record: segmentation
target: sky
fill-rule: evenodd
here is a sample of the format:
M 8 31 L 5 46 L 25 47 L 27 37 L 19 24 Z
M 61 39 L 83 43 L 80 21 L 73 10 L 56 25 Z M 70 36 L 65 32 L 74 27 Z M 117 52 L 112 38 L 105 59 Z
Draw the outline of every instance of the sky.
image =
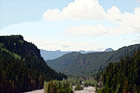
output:
M 102 51 L 108 48 L 112 48 L 116 50 L 124 46 L 126 46 L 140 43 L 140 0 L 0 0 L 0 35 L 23 35 L 24 39 L 35 44 L 38 48 L 48 50 L 77 51 L 81 50 L 90 51 Z

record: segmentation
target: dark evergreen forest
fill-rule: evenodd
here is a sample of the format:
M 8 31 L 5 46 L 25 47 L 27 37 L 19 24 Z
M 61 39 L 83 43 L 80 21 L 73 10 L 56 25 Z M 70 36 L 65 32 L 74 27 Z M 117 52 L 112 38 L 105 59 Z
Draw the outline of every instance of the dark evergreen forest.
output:
M 49 81 L 53 79 L 60 80 L 64 79 L 62 78 L 67 78 L 67 76 L 61 73 L 58 73 L 56 72 L 48 66 L 40 55 L 40 51 L 35 45 L 24 40 L 22 36 L 20 35 L 14 35 L 10 36 L 0 36 L 0 93 L 16 93 L 28 91 L 39 89 L 43 88 L 44 82 L 45 81 Z
M 130 57 L 129 55 L 123 58 L 121 58 L 120 62 L 115 63 L 111 63 L 108 65 L 103 73 L 103 77 L 102 75 L 103 81 L 103 89 L 100 90 L 101 93 L 140 93 L 140 49 L 139 51 L 135 51 L 133 56 Z

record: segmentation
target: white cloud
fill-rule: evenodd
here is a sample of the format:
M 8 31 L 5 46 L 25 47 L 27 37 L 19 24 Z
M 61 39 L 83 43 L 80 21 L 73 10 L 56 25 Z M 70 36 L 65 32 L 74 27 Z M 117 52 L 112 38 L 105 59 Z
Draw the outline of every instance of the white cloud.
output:
M 90 51 L 88 50 L 95 51 L 101 51 L 106 49 L 107 48 L 103 45 L 99 43 L 84 42 L 73 42 L 59 41 L 51 41 L 47 40 L 43 41 L 38 40 L 29 38 L 25 38 L 25 40 L 29 40 L 27 41 L 35 43 L 35 45 L 38 45 L 38 48 L 43 49 L 54 51 L 55 50 L 70 51 L 76 51 L 83 50 Z
M 139 35 L 140 31 L 140 7 L 136 8 L 133 13 L 124 12 L 124 13 L 121 12 L 118 7 L 114 6 L 105 12 L 101 5 L 99 4 L 98 0 L 76 0 L 73 2 L 69 3 L 66 7 L 61 10 L 57 9 L 50 9 L 46 11 L 43 15 L 43 17 L 46 21 L 47 19 L 46 23 L 44 20 L 39 22 L 17 24 L 9 26 L 3 29 L 0 29 L 0 35 L 4 34 L 8 34 L 19 33 L 28 37 L 30 37 L 32 33 L 33 35 L 34 33 L 34 37 L 38 38 L 38 40 L 32 39 L 27 39 L 25 40 L 29 40 L 34 43 L 40 48 L 50 50 L 61 50 L 65 51 L 72 50 L 95 50 L 108 48 L 111 44 L 113 49 L 115 47 L 119 48 L 118 47 L 130 44 L 129 41 L 133 39 L 138 32 Z M 114 24 L 115 22 L 115 26 L 100 24 L 101 21 L 109 22 Z M 69 39 L 68 34 L 72 34 L 72 38 L 74 38 L 75 39 Z M 50 21 L 63 21 L 62 23 L 60 22 L 48 22 L 48 19 Z M 95 21 L 95 24 L 98 20 L 98 24 L 94 25 L 91 25 L 92 21 L 94 23 Z M 81 22 L 86 24 L 77 25 L 77 23 L 80 24 L 81 20 L 85 20 Z M 101 36 L 106 38 L 101 38 L 94 35 L 103 35 Z M 123 40 L 123 39 L 125 35 L 128 40 L 124 41 Z M 124 34 L 120 36 L 120 40 L 119 38 L 118 40 L 119 36 L 111 36 L 114 35 L 121 35 L 119 34 Z M 82 38 L 84 37 L 78 37 L 77 35 L 82 35 L 86 37 Z M 72 22 L 67 21 L 67 19 L 72 19 Z M 129 36 L 133 32 L 132 36 L 135 33 L 134 37 L 130 36 Z M 48 40 L 53 40 L 55 39 L 57 41 L 47 41 Z M 67 33 L 63 33 L 65 29 Z M 86 20 L 90 20 L 90 25 L 88 23 L 89 21 Z M 76 35 L 76 37 L 73 37 L 73 35 Z M 109 36 L 103 36 L 105 35 L 111 35 Z M 45 40 L 46 38 L 46 42 L 41 40 Z M 104 43 L 104 39 L 108 39 L 105 41 Z M 92 42 L 87 42 L 87 41 L 91 41 Z M 130 34 L 127 36 L 126 34 Z M 91 35 L 91 37 L 87 36 Z M 74 22 L 74 24 L 71 23 Z M 62 24 L 60 25 L 57 24 Z M 60 40 L 58 39 L 61 38 Z M 116 39 L 113 38 L 118 38 Z M 98 43 L 95 42 L 100 42 Z
M 136 0 L 138 1 L 139 4 L 140 2 L 140 0 Z
M 66 29 L 66 32 L 70 34 L 81 35 L 100 35 L 108 33 L 106 29 L 106 28 L 101 25 L 91 26 L 93 25 L 83 25 L 75 27 L 70 27 Z
M 130 13 L 121 13 L 118 7 L 114 6 L 111 7 L 113 8 L 110 8 L 106 13 L 104 10 L 100 4 L 99 4 L 98 0 L 75 0 L 75 1 L 68 4 L 68 6 L 67 6 L 61 10 L 57 9 L 50 9 L 46 11 L 43 15 L 43 17 L 45 20 L 54 21 L 58 21 L 67 19 L 78 20 L 94 20 L 92 21 L 99 20 L 107 20 L 119 22 L 123 20 L 127 20 L 128 17 L 137 16 L 135 19 L 140 15 L 140 7 L 136 8 L 134 12 L 134 14 Z
M 129 27 L 130 26 L 135 28 L 139 28 L 140 30 L 140 7 L 136 8 L 135 7 L 134 14 L 133 13 L 129 13 L 125 12 L 126 13 L 121 13 L 117 7 L 113 6 L 112 8 L 107 11 L 107 18 L 106 19 L 116 23 L 117 24 L 121 26 L 128 26 Z
M 67 7 L 63 8 L 63 10 L 61 11 L 57 9 L 48 10 L 43 14 L 43 18 L 46 20 L 58 21 L 66 19 L 79 20 L 92 20 L 90 19 L 94 20 L 92 19 L 96 20 L 100 20 L 104 18 L 105 14 L 104 9 L 103 10 L 102 6 L 99 5 L 98 0 L 76 0 L 73 2 L 69 3 Z
M 67 33 L 74 35 L 92 35 L 90 36 L 97 35 L 112 35 L 127 34 L 137 32 L 137 34 L 139 30 L 136 29 L 136 30 L 131 27 L 118 26 L 116 27 L 105 27 L 101 25 L 91 26 L 93 25 L 80 25 L 82 26 L 74 27 L 70 27 L 66 29 Z
M 109 26 L 111 27 L 106 27 L 103 25 L 97 24 L 99 25 L 94 25 L 94 26 L 86 24 L 84 26 L 83 24 L 79 26 L 75 27 L 70 27 L 66 29 L 67 32 L 72 34 L 81 35 L 94 35 L 117 34 L 137 33 L 140 33 L 140 7 L 136 8 L 134 11 L 134 13 L 130 13 L 126 12 L 124 13 L 120 12 L 119 8 L 115 6 L 112 6 L 106 13 L 100 4 L 99 5 L 98 0 L 75 0 L 75 1 L 70 3 L 67 7 L 63 8 L 62 11 L 58 10 L 59 9 L 48 10 L 43 14 L 43 18 L 46 20 L 53 21 L 60 21 L 68 19 L 77 20 L 88 20 L 97 21 L 97 20 L 113 22 L 114 23 L 118 25 L 115 27 Z
M 68 34 L 81 35 L 114 35 L 125 34 L 136 33 L 140 33 L 140 7 L 139 7 L 134 10 L 134 14 L 125 12 L 126 13 L 121 13 L 119 9 L 117 7 L 113 6 L 112 8 L 107 11 L 106 16 L 106 20 L 108 20 L 117 24 L 118 25 L 114 26 L 107 27 L 100 24 L 94 25 L 95 26 L 91 25 L 82 25 L 74 27 L 70 27 L 66 29 L 66 32 L 70 33 Z
M 46 11 L 43 15 L 44 19 L 52 21 L 57 21 L 55 20 L 59 21 L 65 18 L 62 17 L 61 11 L 58 9 L 50 10 L 52 9 L 50 9 Z

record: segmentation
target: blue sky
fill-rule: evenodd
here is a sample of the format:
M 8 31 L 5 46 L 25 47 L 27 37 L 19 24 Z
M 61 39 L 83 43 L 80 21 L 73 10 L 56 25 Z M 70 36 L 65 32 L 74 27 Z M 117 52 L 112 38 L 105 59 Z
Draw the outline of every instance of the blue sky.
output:
M 139 0 L 85 0 L 87 1 L 81 0 L 0 0 L 0 35 L 20 34 L 24 36 L 26 40 L 35 43 L 39 48 L 49 50 L 61 50 L 65 51 L 78 50 L 88 50 L 101 51 L 107 48 L 117 49 L 123 46 L 131 45 L 132 44 L 136 44 L 140 42 L 140 22 L 138 21 L 140 18 L 140 7 Z

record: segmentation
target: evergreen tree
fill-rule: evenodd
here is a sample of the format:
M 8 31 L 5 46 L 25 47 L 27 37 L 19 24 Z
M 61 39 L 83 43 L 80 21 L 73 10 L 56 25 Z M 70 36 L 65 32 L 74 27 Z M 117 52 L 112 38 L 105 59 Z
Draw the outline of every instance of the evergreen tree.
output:
M 139 75 L 140 71 L 140 51 L 136 51 L 132 57 L 128 56 L 125 57 L 120 60 L 120 62 L 114 63 L 110 63 L 105 70 L 103 74 L 103 80 L 104 88 L 102 89 L 102 93 L 140 93 L 140 73 Z

